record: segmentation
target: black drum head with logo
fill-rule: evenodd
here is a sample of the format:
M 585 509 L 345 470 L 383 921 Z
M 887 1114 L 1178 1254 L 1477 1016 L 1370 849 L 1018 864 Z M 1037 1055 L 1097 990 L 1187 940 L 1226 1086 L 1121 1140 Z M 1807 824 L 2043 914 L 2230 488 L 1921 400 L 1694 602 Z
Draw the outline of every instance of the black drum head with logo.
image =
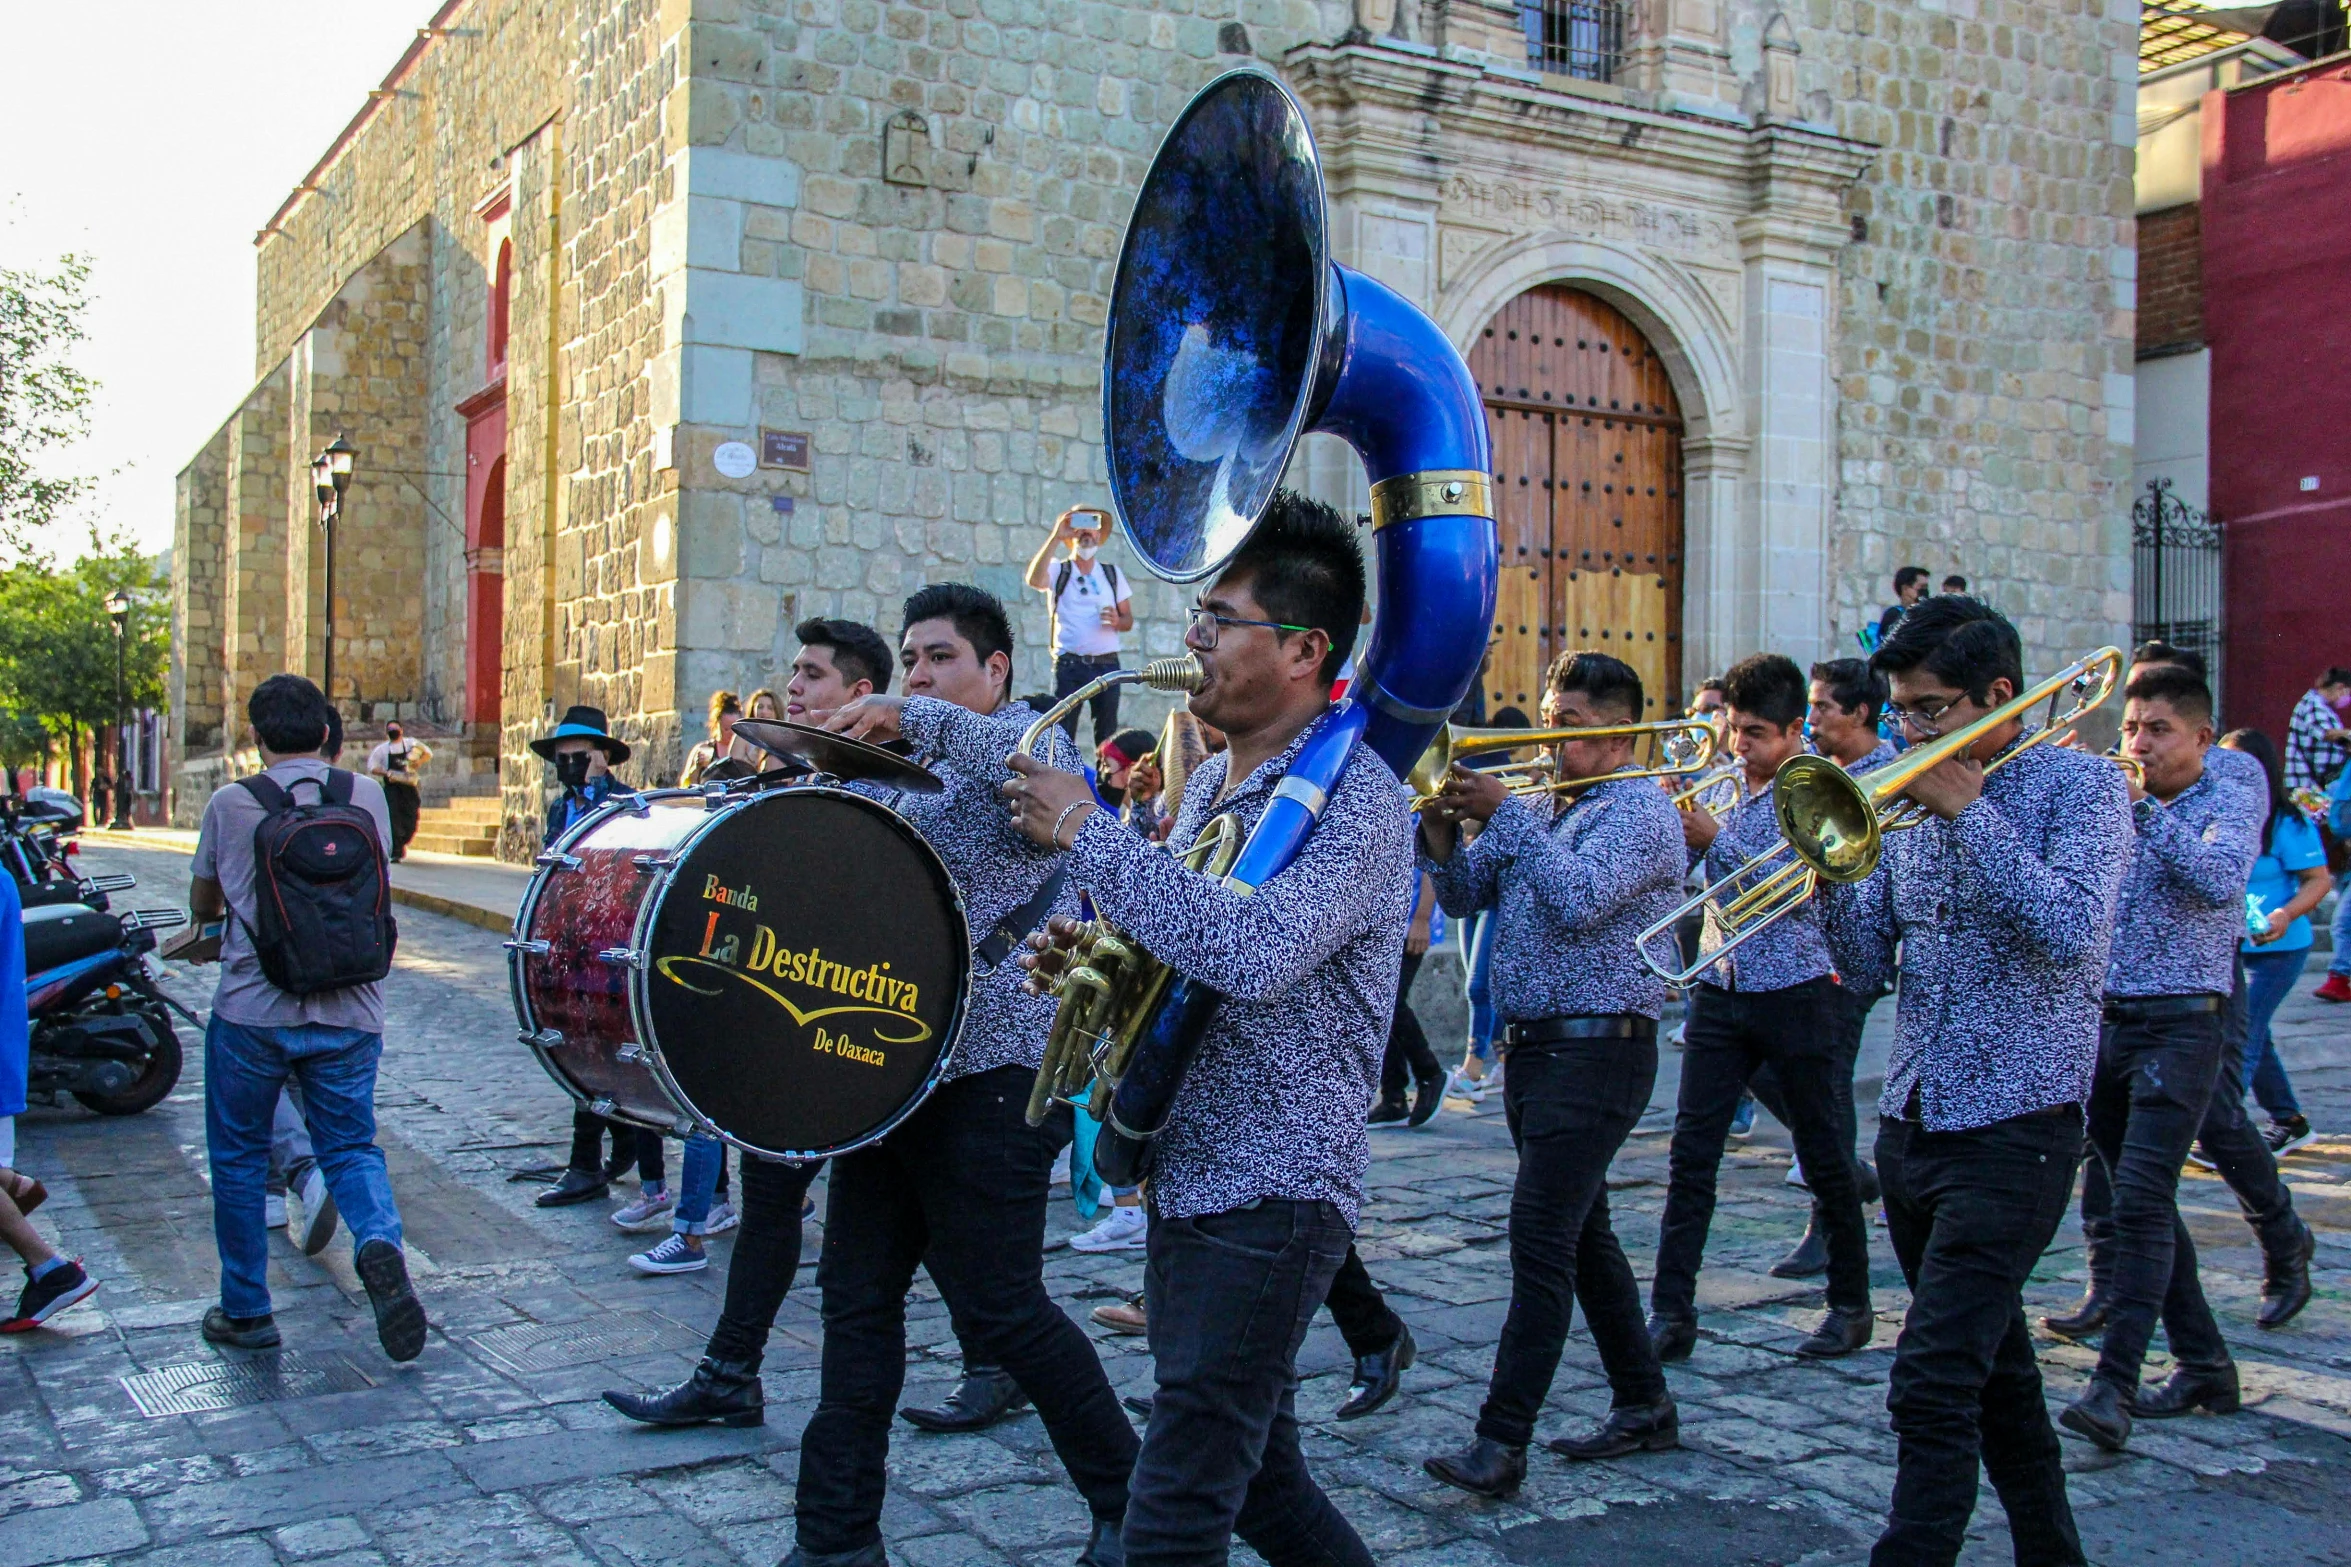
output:
M 755 1150 L 819 1157 L 870 1139 L 920 1099 L 960 1025 L 969 970 L 967 928 L 951 882 L 936 854 L 903 820 L 875 802 L 829 789 L 795 789 L 758 796 L 727 812 L 675 865 L 647 943 L 644 983 L 650 1026 L 675 1085 L 692 1107 L 731 1137 Z

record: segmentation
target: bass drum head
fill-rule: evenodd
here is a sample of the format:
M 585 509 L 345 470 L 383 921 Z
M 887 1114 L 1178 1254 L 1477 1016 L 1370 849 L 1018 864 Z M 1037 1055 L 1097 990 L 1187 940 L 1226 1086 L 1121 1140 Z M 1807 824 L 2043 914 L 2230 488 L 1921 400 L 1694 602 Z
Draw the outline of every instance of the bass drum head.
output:
M 874 801 L 833 789 L 804 787 L 756 796 L 727 811 L 696 837 L 673 868 L 644 944 L 646 1020 L 666 1072 L 686 1104 L 731 1140 L 756 1152 L 796 1158 L 821 1157 L 872 1141 L 918 1104 L 938 1077 L 961 1023 L 969 977 L 969 943 L 960 899 L 939 857 L 904 820 Z

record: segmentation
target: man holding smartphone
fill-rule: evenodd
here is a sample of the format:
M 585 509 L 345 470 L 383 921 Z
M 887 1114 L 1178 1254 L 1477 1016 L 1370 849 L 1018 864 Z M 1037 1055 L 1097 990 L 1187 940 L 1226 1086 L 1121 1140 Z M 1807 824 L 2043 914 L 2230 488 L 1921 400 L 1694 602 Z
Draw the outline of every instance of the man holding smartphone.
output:
M 1097 507 L 1073 507 L 1060 515 L 1050 535 L 1028 564 L 1027 587 L 1047 594 L 1052 611 L 1056 702 L 1103 674 L 1120 668 L 1120 635 L 1134 627 L 1130 585 L 1114 563 L 1096 559 L 1111 527 L 1110 515 Z M 1096 749 L 1118 732 L 1119 687 L 1110 687 L 1090 700 Z M 1063 721 L 1073 743 L 1077 738 L 1078 716 L 1074 710 Z M 1069 555 L 1055 562 L 1053 553 L 1066 542 Z

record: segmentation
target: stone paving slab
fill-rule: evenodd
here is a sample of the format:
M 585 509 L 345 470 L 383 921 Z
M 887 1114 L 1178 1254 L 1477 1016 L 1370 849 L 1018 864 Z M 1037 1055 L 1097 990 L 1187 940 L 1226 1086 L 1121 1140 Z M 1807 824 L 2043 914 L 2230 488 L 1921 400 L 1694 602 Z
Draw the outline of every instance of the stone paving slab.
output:
M 347 1357 L 377 1382 L 364 1391 L 147 1420 L 122 1390 L 121 1377 L 213 1356 L 194 1328 L 217 1283 L 203 1151 L 201 1049 L 170 1101 L 127 1121 L 38 1108 L 20 1123 L 23 1156 L 55 1193 L 38 1221 L 105 1280 L 100 1294 L 47 1331 L 0 1342 L 0 1563 L 226 1564 L 773 1563 L 790 1547 L 797 1442 L 814 1403 L 820 1330 L 806 1270 L 769 1346 L 765 1427 L 662 1434 L 630 1427 L 596 1397 L 605 1387 L 662 1385 L 691 1366 L 690 1348 L 521 1371 L 494 1350 L 529 1325 L 623 1326 L 656 1312 L 701 1334 L 716 1317 L 731 1240 L 716 1239 L 709 1272 L 654 1280 L 633 1275 L 607 1203 L 543 1211 L 509 1171 L 561 1157 L 570 1105 L 511 1040 L 503 956 L 491 931 L 412 909 L 405 914 L 379 1096 L 381 1133 L 434 1333 L 424 1357 L 402 1368 L 384 1362 L 343 1247 L 307 1260 L 274 1236 L 269 1281 L 291 1349 Z M 1310 1462 L 1383 1562 L 1432 1567 L 1636 1561 L 1857 1563 L 1865 1559 L 1893 1482 L 1884 1383 L 1906 1296 L 1881 1232 L 1872 1231 L 1879 1328 L 1870 1350 L 1826 1366 L 1790 1354 L 1820 1304 L 1817 1290 L 1764 1272 L 1801 1231 L 1806 1195 L 1786 1185 L 1787 1137 L 1767 1119 L 1728 1155 L 1701 1294 L 1701 1344 L 1669 1377 L 1683 1408 L 1687 1446 L 1676 1453 L 1574 1468 L 1541 1452 L 1520 1498 L 1486 1503 L 1430 1482 L 1419 1459 L 1467 1437 L 1509 1294 L 1505 1224 L 1513 1163 L 1496 1100 L 1452 1106 L 1425 1130 L 1379 1135 L 1361 1248 L 1423 1346 L 1403 1399 L 1370 1420 L 1335 1425 L 1349 1360 L 1327 1320 L 1309 1332 L 1298 1402 Z M 2252 1329 L 2260 1258 L 2221 1183 L 2192 1167 L 2181 1190 L 2215 1307 L 2240 1357 L 2248 1412 L 2143 1428 L 2120 1457 L 2066 1442 L 2084 1536 L 2098 1562 L 2292 1563 L 2351 1560 L 2351 1018 L 2298 995 L 2280 1016 L 2280 1047 L 2325 1138 L 2284 1163 L 2302 1209 L 2320 1231 L 2319 1299 L 2287 1332 Z M 1061 1567 L 1083 1537 L 1084 1511 L 1032 1414 L 975 1437 L 895 1434 L 884 1531 L 902 1567 Z M 1086 1325 L 1086 1310 L 1138 1286 L 1140 1254 L 1048 1253 L 1048 1287 L 1092 1337 L 1115 1387 L 1148 1390 L 1143 1342 Z M 1612 1173 L 1619 1228 L 1639 1272 L 1653 1256 L 1678 1055 L 1666 1051 L 1654 1104 Z M 908 1398 L 944 1392 L 958 1357 L 937 1291 L 919 1279 L 909 1301 Z M 1596 1418 L 1607 1395 L 1587 1338 L 1572 1337 L 1541 1426 L 1545 1437 Z M 184 899 L 186 856 L 161 846 L 92 845 L 91 868 L 139 873 L 134 903 Z M 2069 1222 L 2029 1288 L 2035 1311 L 2071 1304 L 2081 1284 L 2080 1234 Z M 2053 1408 L 2082 1385 L 2093 1350 L 2042 1341 Z M 1987 1490 L 1966 1561 L 2009 1560 L 2003 1516 Z M 170 984 L 200 1010 L 206 982 L 181 969 Z M 1064 1202 L 1050 1219 L 1057 1239 L 1081 1226 Z M 1870 1031 L 1880 1061 L 1889 1005 Z

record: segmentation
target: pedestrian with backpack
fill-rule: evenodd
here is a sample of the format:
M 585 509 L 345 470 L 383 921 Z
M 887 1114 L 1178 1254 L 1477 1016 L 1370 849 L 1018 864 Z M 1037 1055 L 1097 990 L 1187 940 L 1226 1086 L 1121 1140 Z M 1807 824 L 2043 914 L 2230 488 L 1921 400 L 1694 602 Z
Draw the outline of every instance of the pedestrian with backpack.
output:
M 1099 509 L 1079 507 L 1062 512 L 1047 540 L 1032 558 L 1026 576 L 1027 587 L 1047 594 L 1052 614 L 1056 703 L 1100 676 L 1120 668 L 1121 634 L 1134 628 L 1131 586 L 1114 563 L 1097 559 L 1110 527 L 1109 515 Z M 1120 688 L 1112 686 L 1090 700 L 1096 749 L 1117 733 Z M 1062 722 L 1073 743 L 1077 740 L 1077 715 L 1074 710 Z M 1055 549 L 1066 543 L 1070 554 L 1058 562 L 1051 560 Z
M 207 1340 L 240 1349 L 270 1348 L 281 1343 L 266 1282 L 268 1250 L 264 1203 L 275 1109 L 283 1086 L 293 1081 L 323 1179 L 353 1239 L 355 1269 L 373 1307 L 380 1341 L 393 1361 L 410 1361 L 421 1352 L 428 1323 L 405 1268 L 400 1218 L 376 1136 L 374 1094 L 385 1018 L 380 982 L 389 973 L 395 941 L 386 852 L 392 833 L 385 794 L 375 780 L 329 765 L 319 754 L 330 728 L 330 707 L 316 685 L 283 673 L 261 683 L 248 701 L 248 717 L 266 767 L 215 792 L 207 804 L 192 870 L 191 904 L 201 939 L 175 955 L 199 959 L 215 951 L 222 966 L 205 1041 L 206 1116 L 216 1240 L 222 1267 L 221 1300 L 202 1321 Z

